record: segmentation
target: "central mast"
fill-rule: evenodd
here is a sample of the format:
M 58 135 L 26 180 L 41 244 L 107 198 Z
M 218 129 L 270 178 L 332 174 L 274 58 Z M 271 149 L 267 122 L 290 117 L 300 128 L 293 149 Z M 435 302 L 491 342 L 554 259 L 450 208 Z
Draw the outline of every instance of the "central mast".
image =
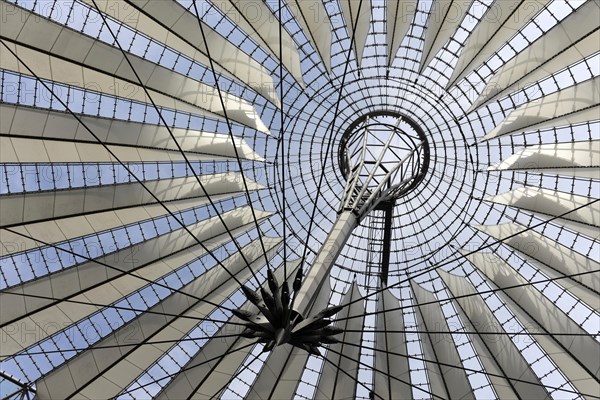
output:
M 386 111 L 367 114 L 355 121 L 346 131 L 341 140 L 338 158 L 341 171 L 346 181 L 344 192 L 336 221 L 318 254 L 298 296 L 297 308 L 303 311 L 313 303 L 323 282 L 327 278 L 334 263 L 353 231 L 372 210 L 381 210 L 385 213 L 384 222 L 383 253 L 381 259 L 381 282 L 386 284 L 389 268 L 393 214 L 396 200 L 408 193 L 419 184 L 425 175 L 429 164 L 429 149 L 426 136 L 416 123 L 404 116 Z

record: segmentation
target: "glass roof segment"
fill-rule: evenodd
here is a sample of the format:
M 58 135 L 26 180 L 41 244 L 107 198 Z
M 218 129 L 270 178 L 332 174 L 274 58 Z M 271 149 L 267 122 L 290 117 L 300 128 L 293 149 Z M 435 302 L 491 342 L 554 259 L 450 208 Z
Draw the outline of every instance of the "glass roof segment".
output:
M 0 334 L 0 398 L 277 398 L 328 398 L 345 393 L 354 398 L 600 398 L 600 234 L 600 29 L 598 0 L 238 0 L 2 0 L 0 38 Z M 240 290 L 242 284 L 260 292 L 270 270 L 291 286 L 297 270 L 302 271 L 302 288 L 291 291 L 295 310 L 307 317 L 328 306 L 344 306 L 331 322 L 343 331 L 336 342 L 322 346 L 320 357 L 284 343 L 267 352 L 242 334 L 244 321 L 231 313 L 240 307 L 255 312 Z M 361 178 L 377 182 L 418 146 L 423 135 L 428 147 L 410 165 L 422 174 L 386 209 L 375 208 L 351 217 L 341 212 L 350 171 L 359 159 L 379 167 L 380 175 Z M 394 126 L 406 134 L 388 148 L 385 134 Z M 355 122 L 368 115 L 375 116 L 362 125 Z

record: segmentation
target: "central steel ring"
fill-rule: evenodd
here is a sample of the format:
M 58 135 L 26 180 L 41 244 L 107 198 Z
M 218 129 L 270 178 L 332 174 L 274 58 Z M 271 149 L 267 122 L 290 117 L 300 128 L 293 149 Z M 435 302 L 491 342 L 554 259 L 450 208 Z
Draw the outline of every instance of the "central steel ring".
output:
M 377 111 L 362 116 L 353 122 L 346 130 L 341 139 L 338 154 L 338 161 L 343 178 L 348 181 L 350 169 L 349 163 L 356 166 L 362 159 L 367 167 L 373 165 L 383 150 L 383 162 L 379 167 L 385 169 L 386 165 L 391 167 L 399 162 L 412 153 L 418 150 L 418 157 L 415 157 L 412 165 L 414 180 L 409 189 L 416 187 L 426 174 L 429 167 L 430 153 L 428 139 L 423 130 L 412 120 L 404 115 L 390 111 Z M 367 151 L 360 152 L 358 147 L 367 145 Z

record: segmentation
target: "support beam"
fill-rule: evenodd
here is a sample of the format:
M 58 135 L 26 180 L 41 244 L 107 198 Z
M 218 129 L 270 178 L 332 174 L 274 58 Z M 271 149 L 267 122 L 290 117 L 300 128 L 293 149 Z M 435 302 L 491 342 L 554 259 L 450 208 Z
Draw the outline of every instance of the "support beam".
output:
M 289 399 L 294 398 L 297 385 L 301 378 L 310 355 L 309 353 L 294 346 L 285 345 L 275 347 L 269 355 L 257 377 L 249 391 L 248 398 L 257 399 Z M 323 309 L 328 305 L 331 294 L 331 288 L 329 282 L 329 278 L 325 280 L 320 288 L 320 292 L 313 294 L 316 300 L 310 309 L 305 309 L 301 310 L 305 316 L 310 314 Z M 290 276 L 294 276 L 293 272 Z
M 295 304 L 295 309 L 300 312 L 309 309 L 316 300 L 314 294 L 319 293 L 322 285 L 329 276 L 330 271 L 334 263 L 351 234 L 353 230 L 358 224 L 358 218 L 350 211 L 343 211 L 338 217 L 306 277 L 298 294 Z
M 384 213 L 385 213 L 383 245 L 381 260 L 381 271 L 380 276 L 382 286 L 387 286 L 388 277 L 389 269 L 390 255 L 392 236 L 392 232 L 393 212 L 395 204 L 393 203 L 386 204 Z

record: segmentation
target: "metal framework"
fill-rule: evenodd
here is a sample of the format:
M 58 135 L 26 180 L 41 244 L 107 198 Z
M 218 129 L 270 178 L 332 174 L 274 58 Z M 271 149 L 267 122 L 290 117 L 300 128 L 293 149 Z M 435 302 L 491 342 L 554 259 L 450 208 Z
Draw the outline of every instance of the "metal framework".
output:
M 35 391 L 32 387 L 32 385 L 24 383 L 5 373 L 0 372 L 0 377 L 3 383 L 2 394 L 3 399 L 18 400 L 32 400 L 35 396 Z
M 342 137 L 340 145 L 340 169 L 346 181 L 340 212 L 351 211 L 362 220 L 371 210 L 381 207 L 383 203 L 395 204 L 395 201 L 417 186 L 426 174 L 429 162 L 429 150 L 426 136 L 414 122 L 403 116 L 381 111 L 363 116 L 353 123 Z M 407 126 L 413 132 L 406 133 Z M 385 121 L 386 117 L 393 121 Z
M 327 279 L 338 255 L 357 226 L 374 210 L 384 210 L 384 219 L 381 263 L 378 268 L 382 283 L 387 284 L 389 269 L 392 218 L 396 200 L 410 193 L 426 175 L 429 163 L 429 150 L 427 137 L 415 123 L 406 117 L 386 111 L 378 111 L 363 116 L 351 124 L 341 139 L 338 159 L 340 164 L 339 168 L 346 181 L 338 217 L 322 246 L 311 271 L 315 276 L 310 277 L 317 281 Z M 372 268 L 366 253 L 365 264 Z
M 136 398 L 361 399 L 583 399 L 600 399 L 600 27 L 600 0 L 0 0 L 0 399 Z M 330 307 L 337 343 L 313 326 L 294 339 L 320 345 L 318 352 L 278 340 L 266 350 L 245 328 L 244 317 L 258 313 L 254 293 L 268 289 L 291 302 L 285 309 L 309 318 Z M 296 289 L 291 300 L 268 280 Z

